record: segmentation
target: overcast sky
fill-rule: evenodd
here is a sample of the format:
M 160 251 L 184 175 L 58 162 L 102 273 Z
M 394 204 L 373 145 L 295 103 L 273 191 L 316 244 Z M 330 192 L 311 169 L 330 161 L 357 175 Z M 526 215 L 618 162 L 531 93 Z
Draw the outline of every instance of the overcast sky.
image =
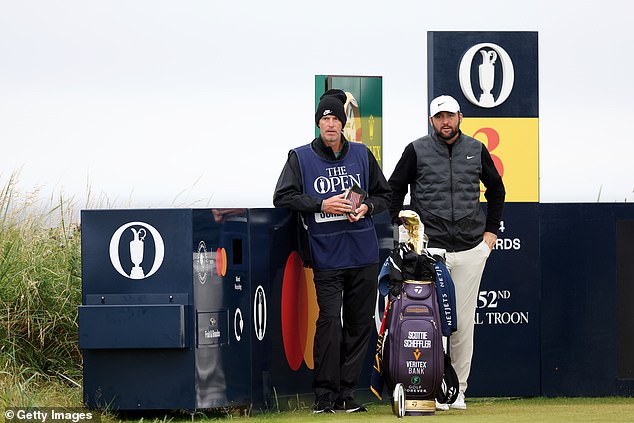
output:
M 43 195 L 72 196 L 84 207 L 271 207 L 273 190 L 289 149 L 310 141 L 314 133 L 314 78 L 315 74 L 383 76 L 383 166 L 388 178 L 406 145 L 427 132 L 427 31 L 537 31 L 539 44 L 540 148 L 540 198 L 542 202 L 634 202 L 634 148 L 632 130 L 634 32 L 632 28 L 633 3 L 624 0 L 582 1 L 367 1 L 311 2 L 275 0 L 263 1 L 178 1 L 0 0 L 0 189 L 14 172 L 18 172 L 20 192 L 40 191 Z

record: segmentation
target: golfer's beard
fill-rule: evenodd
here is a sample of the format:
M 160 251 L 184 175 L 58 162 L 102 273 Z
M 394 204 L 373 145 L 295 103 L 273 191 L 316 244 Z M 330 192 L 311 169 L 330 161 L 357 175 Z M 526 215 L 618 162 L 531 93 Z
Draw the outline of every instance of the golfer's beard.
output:
M 453 138 L 458 132 L 458 130 L 453 130 L 450 134 L 450 135 L 445 137 L 441 132 L 436 131 L 436 134 L 438 138 L 445 140 L 449 140 Z

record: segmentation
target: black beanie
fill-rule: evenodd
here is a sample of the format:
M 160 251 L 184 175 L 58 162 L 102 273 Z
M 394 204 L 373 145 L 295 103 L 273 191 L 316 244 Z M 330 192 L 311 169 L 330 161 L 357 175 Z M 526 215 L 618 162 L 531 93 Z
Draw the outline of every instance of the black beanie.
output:
M 342 127 L 345 126 L 347 119 L 346 114 L 344 109 L 344 105 L 347 99 L 346 95 L 341 89 L 330 89 L 321 96 L 315 115 L 315 122 L 318 127 L 319 125 L 319 121 L 323 116 L 332 115 L 336 116 L 342 123 Z

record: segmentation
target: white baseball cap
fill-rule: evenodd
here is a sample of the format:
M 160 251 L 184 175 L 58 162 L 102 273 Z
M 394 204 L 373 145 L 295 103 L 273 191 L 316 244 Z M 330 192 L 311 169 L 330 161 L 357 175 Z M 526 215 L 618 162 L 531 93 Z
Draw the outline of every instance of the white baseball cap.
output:
M 430 104 L 430 117 L 434 117 L 437 113 L 445 111 L 446 112 L 457 113 L 460 111 L 460 107 L 457 101 L 453 97 L 446 95 L 442 95 L 432 100 Z

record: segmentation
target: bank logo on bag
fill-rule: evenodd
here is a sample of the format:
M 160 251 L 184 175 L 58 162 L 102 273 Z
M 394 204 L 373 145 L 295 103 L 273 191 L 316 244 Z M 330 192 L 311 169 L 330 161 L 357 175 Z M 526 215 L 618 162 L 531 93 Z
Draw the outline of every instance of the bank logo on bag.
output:
M 474 105 L 485 108 L 492 108 L 498 106 L 508 99 L 514 85 L 514 68 L 513 63 L 509 55 L 501 46 L 491 43 L 481 43 L 471 47 L 462 57 L 459 68 L 459 80 L 462 91 L 466 98 Z M 477 75 L 472 75 L 472 64 L 476 57 L 482 60 L 477 68 Z M 478 87 L 472 87 L 472 76 L 476 76 L 479 83 Z M 501 80 L 501 87 L 496 87 L 495 82 Z M 499 90 L 499 95 L 495 99 L 493 93 Z M 476 56 L 479 52 L 480 57 Z
M 145 279 L 157 272 L 163 262 L 165 250 L 163 240 L 159 232 L 154 227 L 147 223 L 135 221 L 124 224 L 115 231 L 111 238 L 109 248 L 109 252 L 111 263 L 118 273 L 130 279 Z M 153 243 L 154 256 L 150 266 L 144 264 L 146 257 L 146 247 L 147 243 Z

